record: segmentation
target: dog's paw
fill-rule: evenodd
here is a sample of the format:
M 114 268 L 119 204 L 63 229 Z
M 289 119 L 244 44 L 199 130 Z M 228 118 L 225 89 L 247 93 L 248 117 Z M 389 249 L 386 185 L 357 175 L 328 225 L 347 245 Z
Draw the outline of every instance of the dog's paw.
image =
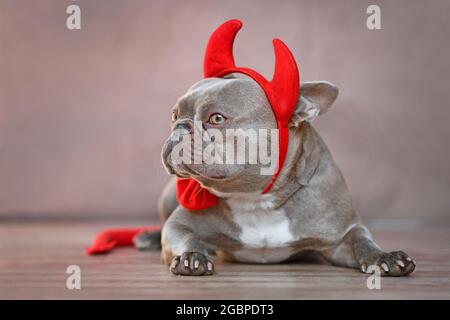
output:
M 186 252 L 179 256 L 174 256 L 171 262 L 170 270 L 173 274 L 178 275 L 194 276 L 211 275 L 214 273 L 214 266 L 213 262 L 209 258 L 202 254 L 197 252 Z
M 138 234 L 134 237 L 133 242 L 135 246 L 138 250 L 160 250 L 161 248 L 161 232 L 159 231 L 145 231 Z
M 416 261 L 410 257 L 402 251 L 394 251 L 389 253 L 380 253 L 377 257 L 368 259 L 372 261 L 365 261 L 361 263 L 361 271 L 364 273 L 374 273 L 369 267 L 372 265 L 377 265 L 380 269 L 381 275 L 386 276 L 406 276 L 413 272 L 416 266 Z

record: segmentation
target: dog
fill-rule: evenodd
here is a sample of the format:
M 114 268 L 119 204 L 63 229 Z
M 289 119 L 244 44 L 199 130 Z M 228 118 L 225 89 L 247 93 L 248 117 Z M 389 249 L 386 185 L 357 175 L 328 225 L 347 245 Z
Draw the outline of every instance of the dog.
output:
M 197 122 L 204 129 L 214 129 L 225 135 L 227 129 L 237 128 L 254 129 L 275 129 L 279 127 L 266 93 L 258 82 L 253 79 L 232 76 L 228 77 L 209 77 L 194 84 L 176 103 L 172 112 L 172 133 L 162 147 L 162 162 L 168 173 L 176 175 L 178 179 L 192 179 L 217 198 L 217 203 L 204 209 L 194 211 L 179 205 L 176 194 L 176 179 L 172 179 L 163 190 L 159 203 L 159 209 L 163 227 L 161 232 L 144 232 L 135 238 L 135 246 L 140 249 L 162 249 L 162 258 L 173 274 L 193 276 L 214 274 L 216 258 L 245 263 L 279 263 L 298 260 L 310 253 L 318 255 L 333 265 L 360 269 L 363 273 L 374 272 L 369 266 L 377 266 L 382 276 L 405 276 L 414 271 L 416 264 L 415 260 L 402 251 L 384 252 L 375 242 L 353 207 L 351 196 L 343 176 L 325 143 L 311 124 L 315 119 L 329 110 L 338 95 L 338 87 L 327 81 L 304 82 L 300 85 L 298 99 L 287 124 L 288 143 L 284 161 L 275 180 L 269 175 L 260 174 L 264 165 L 257 163 L 214 163 L 195 163 L 175 162 L 172 155 L 181 136 L 194 136 Z M 269 192 L 260 192 L 272 182 Z M 191 155 L 199 151 L 194 148 Z
M 288 154 L 283 168 L 270 194 L 261 195 L 260 191 L 267 183 L 268 176 L 262 176 L 254 169 L 235 164 L 225 170 L 219 164 L 215 169 L 210 165 L 191 165 L 196 167 L 193 171 L 186 164 L 172 165 L 170 155 L 174 142 L 169 138 L 163 146 L 163 163 L 168 172 L 178 176 L 194 178 L 213 193 L 219 196 L 218 206 L 193 213 L 177 204 L 174 178 L 164 189 L 159 202 L 159 210 L 163 224 L 162 235 L 157 232 L 143 233 L 136 238 L 136 246 L 141 249 L 159 248 L 161 238 L 164 261 L 169 264 L 171 273 L 183 275 L 206 275 L 214 273 L 214 254 L 219 254 L 227 259 L 240 262 L 263 263 L 276 263 L 293 260 L 303 252 L 313 251 L 318 253 L 334 265 L 360 269 L 365 273 L 369 265 L 378 265 L 383 275 L 400 276 L 411 274 L 415 267 L 415 261 L 402 251 L 384 252 L 373 240 L 371 235 L 354 210 L 351 197 L 343 176 L 324 142 L 311 124 L 316 114 L 325 114 L 337 97 L 339 89 L 329 82 L 304 82 L 300 89 L 301 95 L 290 124 Z M 243 126 L 254 127 L 254 115 L 258 114 L 258 122 L 267 127 L 276 127 L 275 119 L 265 98 L 264 93 L 254 81 L 249 79 L 225 79 L 215 78 L 198 81 L 177 103 L 174 110 L 177 114 L 173 129 L 180 123 L 189 123 L 202 112 L 202 101 L 210 101 L 211 112 L 227 115 L 225 122 L 231 122 L 233 117 Z

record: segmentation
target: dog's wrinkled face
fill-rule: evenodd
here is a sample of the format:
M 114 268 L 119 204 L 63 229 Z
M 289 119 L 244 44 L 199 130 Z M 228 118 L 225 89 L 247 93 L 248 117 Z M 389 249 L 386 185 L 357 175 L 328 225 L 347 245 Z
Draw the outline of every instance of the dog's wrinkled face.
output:
M 183 178 L 194 178 L 204 186 L 217 193 L 259 192 L 269 183 L 278 161 L 278 136 L 276 120 L 265 94 L 256 82 L 250 79 L 242 78 L 210 78 L 197 82 L 177 102 L 172 111 L 172 132 L 162 148 L 162 159 L 167 171 Z M 320 113 L 324 112 L 337 96 L 337 89 L 331 84 L 323 82 L 305 84 L 306 93 L 312 93 L 311 97 L 302 95 L 291 121 L 292 126 L 298 126 L 301 121 L 311 121 Z
M 250 192 L 260 190 L 270 179 L 271 175 L 262 175 L 260 170 L 262 165 L 260 161 L 251 161 L 250 149 L 254 150 L 257 142 L 259 130 L 277 129 L 276 121 L 265 94 L 256 82 L 248 79 L 234 79 L 210 78 L 198 82 L 189 89 L 187 93 L 180 98 L 172 110 L 172 133 L 163 147 L 163 162 L 169 172 L 174 173 L 180 177 L 191 177 L 197 180 L 204 186 L 220 192 Z M 241 144 L 245 149 L 238 149 L 238 142 L 242 137 Z M 269 140 L 267 149 L 270 149 L 270 135 L 266 134 Z M 182 146 L 189 147 L 181 151 Z M 189 153 L 188 158 L 183 152 Z

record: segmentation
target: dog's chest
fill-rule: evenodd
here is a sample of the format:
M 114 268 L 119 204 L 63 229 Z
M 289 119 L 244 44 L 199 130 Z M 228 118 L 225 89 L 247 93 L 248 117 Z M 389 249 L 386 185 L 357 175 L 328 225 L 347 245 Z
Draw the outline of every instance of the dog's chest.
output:
M 258 206 L 253 207 L 236 202 L 230 205 L 234 222 L 240 227 L 241 231 L 238 237 L 242 245 L 242 248 L 232 253 L 235 258 L 239 261 L 246 262 L 268 263 L 279 262 L 287 259 L 291 255 L 293 250 L 288 244 L 295 239 L 289 228 L 290 224 L 289 220 L 284 210 L 278 209 L 262 208 Z

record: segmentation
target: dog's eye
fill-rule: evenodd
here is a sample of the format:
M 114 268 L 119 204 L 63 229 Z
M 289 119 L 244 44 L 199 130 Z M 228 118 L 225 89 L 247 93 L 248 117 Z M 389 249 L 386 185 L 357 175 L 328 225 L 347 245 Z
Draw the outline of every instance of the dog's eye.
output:
M 224 123 L 226 119 L 226 117 L 219 113 L 215 113 L 211 115 L 208 121 L 211 125 L 212 124 L 216 125 Z
M 173 122 L 177 121 L 178 117 L 178 115 L 177 111 L 174 110 L 172 113 L 171 118 L 172 122 Z

